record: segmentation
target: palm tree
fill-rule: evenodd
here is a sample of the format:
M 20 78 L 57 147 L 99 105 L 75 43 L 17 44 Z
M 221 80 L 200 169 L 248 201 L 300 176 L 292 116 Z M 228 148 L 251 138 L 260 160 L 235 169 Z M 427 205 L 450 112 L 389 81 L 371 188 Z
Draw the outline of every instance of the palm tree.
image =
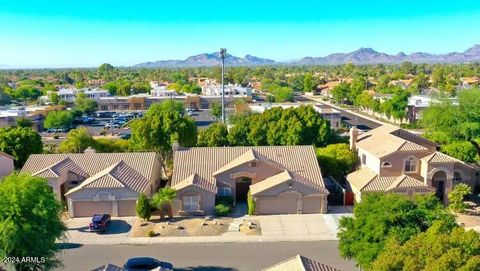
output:
M 172 219 L 173 218 L 172 201 L 176 196 L 176 190 L 170 187 L 166 187 L 161 189 L 156 193 L 154 194 L 152 198 L 153 202 L 160 210 L 163 218 L 165 212 L 167 212 L 170 219 Z

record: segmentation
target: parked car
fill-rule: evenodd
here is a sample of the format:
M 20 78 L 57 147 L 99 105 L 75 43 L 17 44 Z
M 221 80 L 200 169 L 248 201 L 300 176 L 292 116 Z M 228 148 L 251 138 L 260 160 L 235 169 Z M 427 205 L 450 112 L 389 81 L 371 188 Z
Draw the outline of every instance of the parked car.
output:
M 171 271 L 173 270 L 173 266 L 171 263 L 159 261 L 159 260 L 149 257 L 137 257 L 135 258 L 131 258 L 127 260 L 123 267 L 125 271 L 135 271 L 152 270 L 167 271 Z
M 50 128 L 45 131 L 48 133 L 55 133 L 57 129 L 55 128 Z
M 111 219 L 111 216 L 108 214 L 94 214 L 92 218 L 91 222 L 89 225 L 89 229 L 92 233 L 93 231 L 100 232 L 104 232 L 107 230 L 107 226 Z

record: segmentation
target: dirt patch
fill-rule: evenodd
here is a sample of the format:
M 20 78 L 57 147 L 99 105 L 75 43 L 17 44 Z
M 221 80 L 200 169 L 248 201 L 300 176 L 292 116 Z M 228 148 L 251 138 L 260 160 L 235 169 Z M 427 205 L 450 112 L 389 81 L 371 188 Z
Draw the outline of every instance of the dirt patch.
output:
M 209 219 L 193 217 L 188 218 L 178 217 L 169 221 L 151 220 L 143 223 L 139 218 L 135 223 L 131 232 L 131 237 L 145 237 L 148 231 L 152 230 L 155 234 L 155 236 L 162 237 L 171 237 L 194 236 L 217 236 L 226 232 L 232 219 L 228 218 L 217 218 Z
M 467 208 L 466 208 L 464 213 L 453 213 L 455 214 L 457 223 L 465 227 L 473 227 L 480 226 L 480 208 L 479 203 L 480 199 L 477 197 L 473 197 L 471 200 L 465 201 Z
M 240 232 L 245 234 L 246 235 L 261 235 L 261 229 L 259 221 L 257 220 L 251 219 L 253 220 L 245 220 L 240 226 Z

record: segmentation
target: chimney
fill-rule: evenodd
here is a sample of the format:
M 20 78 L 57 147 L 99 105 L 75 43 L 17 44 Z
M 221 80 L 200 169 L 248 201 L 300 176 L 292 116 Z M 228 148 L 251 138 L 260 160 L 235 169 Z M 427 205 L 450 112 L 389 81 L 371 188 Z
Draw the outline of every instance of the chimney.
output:
M 172 147 L 172 151 L 175 152 L 179 150 L 180 149 L 180 145 L 179 145 L 178 141 L 174 141 L 176 142 L 173 142 Z
M 90 147 L 89 147 L 83 151 L 85 152 L 83 153 L 87 154 L 91 154 L 96 153 L 96 150 L 94 148 Z
M 359 131 L 356 126 L 352 126 L 350 129 L 350 149 L 353 151 L 355 151 L 356 147 L 356 143 L 358 139 Z

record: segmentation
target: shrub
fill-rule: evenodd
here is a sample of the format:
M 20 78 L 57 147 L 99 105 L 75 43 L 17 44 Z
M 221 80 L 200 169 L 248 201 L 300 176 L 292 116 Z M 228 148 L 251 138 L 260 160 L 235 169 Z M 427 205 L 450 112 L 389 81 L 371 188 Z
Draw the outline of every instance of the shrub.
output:
M 101 130 L 103 131 L 100 131 L 100 135 L 105 136 L 106 135 L 106 131 L 105 130 Z
M 229 206 L 221 204 L 217 204 L 215 207 L 215 215 L 218 216 L 228 216 L 230 214 L 231 208 Z
M 151 215 L 151 210 L 150 201 L 146 196 L 145 194 L 141 193 L 136 205 L 136 212 L 138 216 L 139 217 L 145 220 L 146 220 L 150 219 Z
M 219 205 L 219 204 L 229 206 L 233 206 L 234 200 L 235 199 L 231 196 L 218 196 L 216 199 L 216 204 Z
M 55 134 L 54 136 L 53 134 L 53 139 L 58 139 L 59 137 L 59 135 Z
M 247 203 L 248 205 L 248 215 L 254 215 L 255 213 L 256 203 L 252 196 L 251 197 L 251 193 L 252 192 L 248 191 Z
M 464 202 L 464 197 L 467 195 L 471 193 L 471 188 L 466 184 L 461 183 L 461 184 L 456 185 L 453 190 L 448 196 L 448 197 L 450 201 L 450 209 L 456 212 L 460 212 L 460 213 L 465 211 L 466 205 Z
M 146 237 L 154 237 L 155 236 L 155 232 L 152 230 L 150 230 L 146 232 Z

